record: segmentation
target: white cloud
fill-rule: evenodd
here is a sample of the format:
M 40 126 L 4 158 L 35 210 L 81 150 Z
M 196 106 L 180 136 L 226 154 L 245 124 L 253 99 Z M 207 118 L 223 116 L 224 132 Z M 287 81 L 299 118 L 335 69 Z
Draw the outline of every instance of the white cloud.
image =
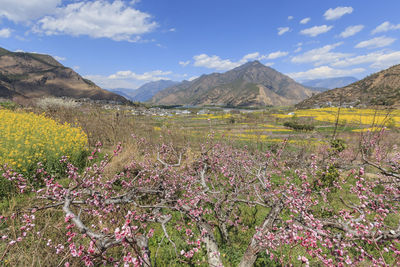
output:
M 17 0 L 19 1 L 13 0 L 0 0 L 0 19 L 3 17 L 8 19 L 14 22 L 26 22 L 37 19 L 46 15 L 50 14 L 61 4 L 62 0 Z
M 327 10 L 324 14 L 325 19 L 328 20 L 335 20 L 340 18 L 344 15 L 346 14 L 350 14 L 353 12 L 353 8 L 351 7 L 343 7 L 339 6 L 334 9 L 331 8 Z
M 103 0 L 96 0 L 98 1 L 72 3 L 64 7 L 57 8 L 52 16 L 47 16 L 39 20 L 34 28 L 34 31 L 48 35 L 52 35 L 65 34 L 75 36 L 86 35 L 95 38 L 109 38 L 116 41 L 130 41 L 134 42 L 140 40 L 140 35 L 146 33 L 150 32 L 157 27 L 157 23 L 153 21 L 150 15 L 135 9 L 118 0 L 111 3 Z
M 288 20 L 291 20 L 295 17 L 292 16 L 288 16 Z
M 399 63 L 400 61 L 400 51 L 389 52 L 377 51 L 379 52 L 368 53 L 370 54 L 362 55 L 358 56 L 344 59 L 331 65 L 338 67 L 345 67 L 363 64 L 371 64 L 370 67 L 381 69 L 383 69 Z
M 119 71 L 116 73 L 109 76 L 108 77 L 108 78 L 113 79 L 130 79 L 142 81 L 155 81 L 163 79 L 165 79 L 165 77 L 161 77 L 167 75 L 168 75 L 172 73 L 171 71 L 165 71 L 157 70 L 149 72 L 146 72 L 142 74 L 138 74 L 133 72 L 129 70 L 125 71 Z
M 389 54 L 383 54 L 376 58 L 372 64 L 370 66 L 374 68 L 383 69 L 387 68 L 394 65 L 399 64 L 400 60 L 400 51 L 396 51 L 398 52 L 387 53 Z
M 278 35 L 282 35 L 290 30 L 290 28 L 288 27 L 281 27 L 277 28 L 278 31 Z
M 207 68 L 219 70 L 229 70 L 239 66 L 249 61 L 256 60 L 274 59 L 288 55 L 288 52 L 282 51 L 277 51 L 271 53 L 267 55 L 262 55 L 258 52 L 250 53 L 244 56 L 238 61 L 232 61 L 228 59 L 222 59 L 218 56 L 215 55 L 209 56 L 207 54 L 203 54 L 197 55 L 193 57 L 194 61 L 194 66 Z M 270 66 L 275 63 L 270 62 L 265 65 Z
M 299 32 L 304 35 L 308 35 L 312 37 L 314 37 L 323 33 L 325 33 L 329 31 L 334 27 L 332 26 L 322 25 L 320 26 L 316 26 L 302 30 L 302 31 Z
M 27 41 L 27 38 L 17 35 L 16 34 L 15 39 L 16 39 L 20 41 Z
M 240 65 L 240 63 L 238 62 L 233 62 L 227 59 L 223 60 L 219 56 L 213 55 L 214 56 L 209 56 L 206 54 L 201 54 L 193 57 L 194 61 L 194 66 L 200 67 L 204 67 L 212 69 L 223 70 L 228 70 L 236 67 Z
M 303 19 L 300 21 L 300 24 L 307 24 L 311 19 L 312 18 L 308 17 Z
M 64 57 L 54 56 L 54 60 L 55 59 L 58 61 L 64 61 L 67 59 Z
M 355 26 L 350 26 L 345 29 L 340 35 L 342 38 L 346 38 L 354 35 L 361 31 L 364 27 L 364 25 L 353 25 Z
M 354 47 L 356 48 L 379 48 L 391 45 L 396 39 L 384 36 L 380 36 L 375 38 L 360 42 Z
M 337 43 L 328 45 L 318 48 L 310 50 L 302 54 L 292 57 L 291 62 L 296 63 L 314 63 L 316 66 L 324 64 L 331 64 L 340 60 L 341 59 L 351 56 L 351 54 L 342 53 L 338 52 L 332 52 L 333 49 L 343 44 L 344 43 L 341 42 Z
M 0 38 L 9 38 L 11 35 L 11 29 L 7 28 L 2 28 L 4 29 L 0 29 Z
M 400 29 L 400 24 L 395 25 L 390 23 L 389 21 L 386 21 L 384 22 L 375 28 L 372 32 L 372 34 L 374 34 L 382 32 L 386 32 L 392 30 L 396 30 Z
M 179 61 L 179 65 L 180 65 L 184 67 L 188 65 L 189 63 L 190 65 L 190 60 L 186 61 Z
M 143 84 L 147 82 L 161 80 L 169 80 L 168 74 L 169 76 L 173 73 L 170 71 L 164 71 L 158 70 L 147 72 L 140 74 L 138 74 L 129 70 L 124 71 L 119 71 L 114 74 L 108 76 L 98 75 L 87 75 L 84 77 L 93 81 L 101 87 L 109 89 L 122 88 L 126 88 L 133 89 L 137 88 Z
M 85 75 L 84 78 L 88 79 L 94 82 L 99 86 L 102 88 L 109 89 L 123 88 L 134 89 L 138 88 L 140 85 L 144 83 L 145 82 L 141 82 L 129 80 L 123 80 L 125 79 L 118 80 L 110 79 L 106 76 L 98 75 Z
M 293 51 L 296 53 L 300 52 L 301 50 L 302 52 L 302 48 L 303 44 L 304 43 L 300 42 L 296 44 L 297 48 Z
M 219 70 L 227 70 L 232 69 L 252 60 L 260 60 L 268 58 L 269 54 L 268 56 L 262 55 L 261 56 L 259 52 L 255 52 L 246 55 L 242 57 L 243 58 L 238 61 L 234 62 L 228 59 L 222 59 L 218 56 L 215 55 L 209 56 L 207 54 L 203 54 L 197 55 L 193 57 L 194 61 L 194 66 L 207 68 Z
M 302 72 L 288 73 L 287 75 L 294 79 L 303 80 L 313 79 L 326 78 L 330 78 L 344 76 L 352 75 L 361 73 L 365 71 L 366 70 L 362 68 L 348 69 L 350 70 L 340 69 L 335 69 L 328 66 L 322 66 L 320 67 L 315 68 Z
M 275 59 L 281 57 L 287 56 L 288 54 L 288 52 L 277 51 L 275 52 L 270 53 L 268 56 L 265 57 L 268 59 Z
M 243 64 L 247 62 L 247 61 L 256 60 L 260 60 L 264 58 L 264 57 L 262 54 L 261 56 L 259 52 L 253 52 L 255 53 L 250 53 L 245 55 L 238 63 Z
M 375 61 L 378 57 L 382 55 L 382 53 L 380 52 L 374 52 L 372 53 L 353 57 L 349 57 L 336 62 L 332 64 L 332 66 L 339 67 L 345 67 L 357 65 L 362 64 L 371 63 Z
M 75 69 L 73 70 L 78 71 L 80 68 L 80 66 L 73 66 L 72 69 Z
M 188 80 L 187 78 L 188 81 L 192 81 L 200 77 L 198 76 L 194 76 L 190 77 Z

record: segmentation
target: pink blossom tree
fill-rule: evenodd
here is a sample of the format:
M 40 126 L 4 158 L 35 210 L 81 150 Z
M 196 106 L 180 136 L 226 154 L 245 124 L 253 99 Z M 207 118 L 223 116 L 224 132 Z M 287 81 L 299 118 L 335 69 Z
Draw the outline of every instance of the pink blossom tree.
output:
M 137 139 L 137 146 L 141 148 L 141 160 L 137 158 L 126 164 L 123 170 L 112 176 L 108 175 L 107 169 L 111 161 L 121 153 L 122 147 L 118 146 L 111 157 L 106 155 L 101 161 L 96 157 L 102 148 L 98 145 L 89 158 L 90 166 L 81 172 L 65 158 L 61 159 L 66 167 L 67 183 L 63 183 L 51 176 L 39 165 L 34 179 L 40 180 L 45 186 L 39 188 L 29 183 L 33 179 L 27 179 L 11 170 L 5 169 L 3 177 L 13 182 L 21 192 L 30 192 L 36 196 L 30 208 L 0 219 L 2 241 L 6 244 L 2 259 L 29 235 L 44 236 L 35 224 L 42 212 L 51 209 L 63 212 L 64 236 L 63 241 L 55 244 L 48 240 L 47 244 L 67 267 L 75 258 L 89 266 L 101 263 L 117 265 L 150 266 L 157 261 L 157 252 L 152 256 L 150 245 L 156 231 L 174 252 L 176 259 L 183 263 L 191 263 L 198 253 L 206 254 L 208 266 L 223 266 L 225 260 L 222 255 L 225 244 L 231 244 L 238 233 L 244 233 L 246 237 L 239 266 L 252 266 L 262 253 L 271 260 L 283 265 L 321 263 L 328 266 L 338 266 L 351 265 L 363 262 L 379 266 L 388 265 L 388 258 L 400 263 L 399 241 L 400 237 L 399 206 L 400 194 L 400 154 L 396 151 L 382 155 L 377 136 L 364 143 L 362 149 L 363 163 L 380 174 L 379 179 L 368 178 L 362 166 L 348 170 L 341 170 L 337 164 L 341 154 L 331 154 L 329 160 L 319 160 L 319 155 L 313 155 L 296 170 L 291 167 L 290 158 L 285 158 L 286 143 L 282 144 L 276 152 L 266 151 L 260 152 L 212 142 L 205 144 L 193 160 L 186 157 L 184 148 L 178 151 L 171 145 L 162 145 L 156 148 L 142 140 Z M 250 218 L 243 212 L 244 208 L 262 212 L 254 213 L 257 220 L 250 224 L 245 222 Z M 9 230 L 18 221 L 19 228 L 12 234 Z M 172 235 L 171 231 L 178 232 L 180 236 Z M 165 244 L 159 241 L 158 247 Z

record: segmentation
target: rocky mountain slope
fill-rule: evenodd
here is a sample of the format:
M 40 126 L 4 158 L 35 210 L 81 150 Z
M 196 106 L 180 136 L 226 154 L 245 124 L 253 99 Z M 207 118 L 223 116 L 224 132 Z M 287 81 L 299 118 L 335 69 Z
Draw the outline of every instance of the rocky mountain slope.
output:
M 186 81 L 161 91 L 152 98 L 151 102 L 155 104 L 174 105 L 172 104 L 193 105 L 213 105 L 236 106 L 263 106 L 270 105 L 274 106 L 294 104 L 312 95 L 312 90 L 304 87 L 287 76 L 282 74 L 271 68 L 264 65 L 257 61 L 252 61 L 224 73 L 215 73 L 202 76 L 192 81 Z
M 0 97 L 7 98 L 11 98 L 18 96 L 29 98 L 34 98 L 50 96 L 60 97 L 64 96 L 74 98 L 89 98 L 95 100 L 104 100 L 111 101 L 126 102 L 127 100 L 121 96 L 102 89 L 89 80 L 83 78 L 73 70 L 62 65 L 52 57 L 48 55 L 32 53 L 15 52 L 11 52 L 0 47 Z
M 400 64 L 373 74 L 359 81 L 344 87 L 331 90 L 318 94 L 295 105 L 300 108 L 319 107 L 330 105 L 334 105 L 336 106 L 340 104 L 344 105 L 361 106 L 375 106 L 379 105 L 390 106 L 400 106 Z
M 355 82 L 359 80 L 358 79 L 354 77 L 337 77 L 333 78 L 319 79 L 308 80 L 301 83 L 303 85 L 313 90 L 316 90 L 321 92 L 336 88 L 343 87 Z

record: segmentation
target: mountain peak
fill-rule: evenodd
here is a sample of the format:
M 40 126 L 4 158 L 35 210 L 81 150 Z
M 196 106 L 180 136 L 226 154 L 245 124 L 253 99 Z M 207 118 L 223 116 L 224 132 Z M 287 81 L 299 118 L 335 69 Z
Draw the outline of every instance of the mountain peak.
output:
M 267 67 L 260 62 L 261 61 L 255 60 L 254 61 L 250 61 L 241 65 L 236 68 L 235 68 L 231 70 L 240 69 L 244 69 L 254 67 Z
M 310 96 L 313 92 L 297 83 L 289 77 L 266 66 L 256 60 L 248 62 L 224 73 L 213 73 L 208 75 L 204 75 L 190 82 L 182 83 L 168 88 L 156 94 L 152 99 L 153 103 L 170 105 L 174 104 L 193 105 L 214 105 L 237 106 L 254 106 L 277 105 L 288 105 L 296 103 Z
M 256 60 L 252 61 L 250 61 L 244 64 L 244 65 L 253 66 L 264 66 L 260 61 Z

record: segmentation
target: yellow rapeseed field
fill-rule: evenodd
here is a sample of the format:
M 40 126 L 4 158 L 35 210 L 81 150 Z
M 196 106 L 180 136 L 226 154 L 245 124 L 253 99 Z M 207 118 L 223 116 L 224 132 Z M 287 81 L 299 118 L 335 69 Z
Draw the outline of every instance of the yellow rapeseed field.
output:
M 291 132 L 294 130 L 283 128 L 263 128 L 259 129 L 245 129 L 244 132 L 252 133 L 253 132 Z
M 193 118 L 195 120 L 208 120 L 206 119 L 214 120 L 218 119 L 220 120 L 224 119 L 228 119 L 232 117 L 232 114 L 228 113 L 224 114 L 202 114 Z
M 345 108 L 341 108 L 339 115 L 339 122 L 342 124 L 371 125 L 384 126 L 393 126 L 400 127 L 400 110 L 381 110 L 367 109 Z M 329 122 L 333 123 L 337 121 L 338 108 L 334 107 L 328 108 L 313 109 L 301 110 L 294 111 L 294 115 L 278 114 L 273 115 L 280 118 L 292 118 L 293 116 L 302 117 L 311 117 L 318 121 Z
M 2 109 L 0 109 L 0 165 L 6 164 L 14 169 L 25 173 L 33 170 L 37 162 L 41 162 L 48 166 L 50 164 L 56 164 L 62 156 L 68 156 L 72 162 L 79 159 L 83 153 L 87 150 L 87 136 L 81 129 L 72 127 L 68 124 L 61 124 L 42 115 L 37 115 L 32 113 L 18 112 Z

